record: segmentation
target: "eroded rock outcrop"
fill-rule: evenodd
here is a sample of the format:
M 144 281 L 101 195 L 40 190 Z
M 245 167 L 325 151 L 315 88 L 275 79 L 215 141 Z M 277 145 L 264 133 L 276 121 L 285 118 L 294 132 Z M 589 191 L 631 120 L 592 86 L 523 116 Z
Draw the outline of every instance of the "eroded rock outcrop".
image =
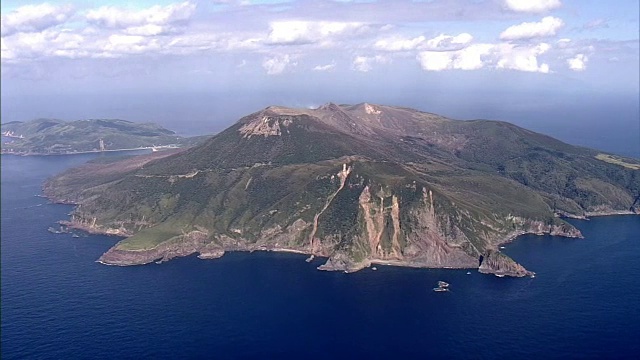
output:
M 207 234 L 200 231 L 192 231 L 190 233 L 178 236 L 163 242 L 152 248 L 142 250 L 128 249 L 116 246 L 111 248 L 98 259 L 98 262 L 108 265 L 115 265 L 122 266 L 147 264 L 156 261 L 167 261 L 173 258 L 187 256 L 208 248 Z M 211 252 L 205 252 L 205 254 L 211 254 Z
M 521 277 L 534 275 L 535 273 L 527 270 L 521 265 L 517 263 L 509 257 L 497 251 L 490 250 L 481 257 L 481 263 L 478 270 L 482 273 L 489 274 L 493 274 L 500 277 L 504 276 Z

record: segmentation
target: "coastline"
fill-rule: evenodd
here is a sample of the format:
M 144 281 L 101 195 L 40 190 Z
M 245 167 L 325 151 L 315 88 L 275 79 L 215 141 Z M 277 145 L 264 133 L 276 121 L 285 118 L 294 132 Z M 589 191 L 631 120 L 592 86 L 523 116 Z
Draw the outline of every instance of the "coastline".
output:
M 560 236 L 572 238 L 583 238 L 581 232 L 575 227 L 565 227 L 556 225 L 539 228 L 538 223 L 530 223 L 530 229 L 514 231 L 494 243 L 496 249 L 488 249 L 481 257 L 485 259 L 474 266 L 466 264 L 435 266 L 416 259 L 365 259 L 359 263 L 336 261 L 332 261 L 332 257 L 325 254 L 316 254 L 311 249 L 297 248 L 269 247 L 263 245 L 249 246 L 235 246 L 228 248 L 216 244 L 206 243 L 202 237 L 198 236 L 194 237 L 188 234 L 163 242 L 149 249 L 128 250 L 118 249 L 117 244 L 108 249 L 96 262 L 104 265 L 115 266 L 128 266 L 149 264 L 154 262 L 158 264 L 176 257 L 181 257 L 196 254 L 198 258 L 203 260 L 220 258 L 227 252 L 238 252 L 268 251 L 306 255 L 314 255 L 314 257 L 326 258 L 326 262 L 316 268 L 325 271 L 339 271 L 347 273 L 355 272 L 376 265 L 381 265 L 416 268 L 451 269 L 477 269 L 480 273 L 517 277 L 530 276 L 536 273 L 527 270 L 515 261 L 500 252 L 499 246 L 505 244 L 513 242 L 519 237 L 527 234 Z M 125 238 L 132 235 L 119 229 L 103 229 L 92 224 L 79 223 L 76 221 L 62 220 L 58 222 L 72 229 L 84 231 L 90 234 L 100 234 Z M 629 212 L 615 211 L 600 213 L 596 216 L 639 215 Z
M 144 150 L 151 150 L 156 149 L 159 151 L 171 149 L 176 149 L 181 147 L 177 146 L 157 146 L 153 147 L 151 146 L 149 147 L 143 147 L 123 149 L 92 150 L 71 152 L 51 153 L 42 153 L 30 152 L 26 153 L 18 152 L 1 152 L 0 155 L 26 156 L 50 156 L 71 155 L 90 154 L 94 153 L 115 152 L 139 151 Z
M 590 212 L 586 212 L 584 216 L 579 216 L 571 214 L 562 214 L 561 218 L 588 221 L 593 217 L 616 216 L 623 216 L 640 215 L 640 212 L 635 212 L 628 210 L 611 210 L 613 211 Z M 576 238 L 580 239 L 584 238 L 580 232 L 579 236 L 566 235 L 562 234 L 547 232 L 542 232 L 519 230 L 508 234 L 496 243 L 498 246 L 510 243 L 517 239 L 520 236 L 529 234 L 541 236 L 543 235 L 560 236 L 571 238 Z M 579 232 L 579 229 L 575 229 Z
M 579 220 L 584 220 L 588 221 L 592 217 L 610 216 L 623 215 L 640 215 L 640 212 L 635 212 L 631 210 L 613 210 L 609 211 L 603 211 L 585 212 L 583 216 L 573 214 L 565 213 L 557 213 L 556 216 L 560 218 L 572 219 Z
M 590 217 L 600 217 L 607 216 L 628 215 L 640 215 L 640 213 L 629 210 L 621 210 L 621 211 L 589 212 L 585 213 L 586 218 L 582 219 L 583 220 L 589 220 Z M 579 217 L 575 219 L 581 220 Z

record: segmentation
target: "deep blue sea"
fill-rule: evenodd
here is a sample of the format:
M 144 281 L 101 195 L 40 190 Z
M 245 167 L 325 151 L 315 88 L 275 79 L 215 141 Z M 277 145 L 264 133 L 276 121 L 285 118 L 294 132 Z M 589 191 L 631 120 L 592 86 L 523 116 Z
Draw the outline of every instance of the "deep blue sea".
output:
M 167 263 L 132 267 L 107 267 L 94 261 L 119 239 L 112 237 L 48 233 L 47 228 L 66 218 L 72 207 L 52 204 L 39 196 L 42 181 L 47 177 L 102 154 L 38 157 L 1 156 L 1 359 L 168 358 L 210 358 L 221 359 L 262 358 L 328 359 L 333 358 L 501 359 L 640 358 L 640 216 L 601 217 L 588 221 L 572 221 L 583 233 L 586 239 L 569 239 L 547 236 L 522 236 L 504 250 L 538 275 L 533 279 L 500 278 L 462 270 L 416 269 L 381 266 L 351 274 L 322 272 L 315 269 L 321 260 L 308 264 L 301 255 L 261 252 L 227 254 L 218 260 L 200 260 L 194 257 L 176 259 Z M 451 282 L 451 293 L 436 293 L 431 290 L 439 279 Z

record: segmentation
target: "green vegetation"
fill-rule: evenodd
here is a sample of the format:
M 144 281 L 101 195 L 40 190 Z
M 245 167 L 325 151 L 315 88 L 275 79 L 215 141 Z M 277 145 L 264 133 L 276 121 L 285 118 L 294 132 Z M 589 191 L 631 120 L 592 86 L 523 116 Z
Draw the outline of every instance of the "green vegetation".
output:
M 363 106 L 339 106 L 331 104 L 317 110 L 268 108 L 244 118 L 231 127 L 197 146 L 173 154 L 144 158 L 131 158 L 116 162 L 87 164 L 54 177 L 45 184 L 45 190 L 51 197 L 81 203 L 73 215 L 86 222 L 94 219 L 101 229 L 125 229 L 135 235 L 118 243 L 118 250 L 148 249 L 181 234 L 197 229 L 208 233 L 209 240 L 217 242 L 227 241 L 228 247 L 251 249 L 255 245 L 295 249 L 308 252 L 313 234 L 323 253 L 342 254 L 356 263 L 375 257 L 395 256 L 422 259 L 431 256 L 440 261 L 460 250 L 472 262 L 513 231 L 547 231 L 572 228 L 556 214 L 581 216 L 587 212 L 629 210 L 640 192 L 640 163 L 635 160 L 600 154 L 594 150 L 573 146 L 504 122 L 482 120 L 456 121 L 409 109 L 380 106 L 373 112 Z M 61 125 L 52 121 L 40 123 L 41 130 L 53 129 Z M 341 172 L 345 165 L 351 169 L 341 189 Z M 120 130 L 128 124 L 117 123 L 106 127 Z
M 118 249 L 123 250 L 144 250 L 151 249 L 158 245 L 181 234 L 168 224 L 162 224 L 154 227 L 145 229 L 128 238 L 126 242 L 120 242 L 118 245 Z

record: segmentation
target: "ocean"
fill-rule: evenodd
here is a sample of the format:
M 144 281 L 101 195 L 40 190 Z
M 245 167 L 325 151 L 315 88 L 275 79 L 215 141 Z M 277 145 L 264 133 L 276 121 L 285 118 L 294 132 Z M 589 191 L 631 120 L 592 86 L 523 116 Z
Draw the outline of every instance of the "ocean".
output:
M 242 359 L 246 358 L 309 359 L 345 358 L 490 359 L 638 358 L 640 347 L 640 216 L 616 216 L 595 218 L 589 221 L 571 220 L 583 233 L 586 239 L 570 239 L 548 236 L 522 236 L 503 250 L 536 274 L 536 278 L 499 278 L 467 270 L 417 269 L 381 266 L 351 274 L 317 271 L 322 258 L 306 264 L 304 255 L 266 252 L 230 253 L 217 260 L 200 260 L 194 257 L 180 258 L 166 263 L 131 267 L 108 267 L 94 261 L 119 240 L 115 237 L 48 233 L 47 229 L 70 213 L 72 206 L 51 204 L 39 195 L 43 179 L 96 157 L 116 154 L 88 154 L 67 156 L 31 157 L 1 156 L 1 359 L 170 358 Z M 438 293 L 431 291 L 439 279 L 451 283 L 451 293 Z

